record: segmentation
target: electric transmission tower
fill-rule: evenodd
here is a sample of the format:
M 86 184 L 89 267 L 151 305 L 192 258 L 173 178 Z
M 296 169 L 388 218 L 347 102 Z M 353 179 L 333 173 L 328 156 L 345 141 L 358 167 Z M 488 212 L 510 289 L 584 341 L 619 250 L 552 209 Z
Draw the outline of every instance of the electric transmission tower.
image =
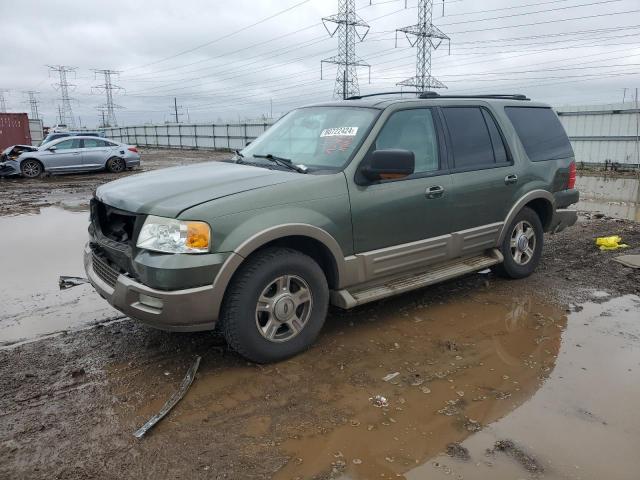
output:
M 356 39 L 362 42 L 369 31 L 369 25 L 355 13 L 355 0 L 338 0 L 339 8 L 339 13 L 322 18 L 323 24 L 331 37 L 338 36 L 338 54 L 334 56 L 321 61 L 321 80 L 323 63 L 338 64 L 334 93 L 334 97 L 346 99 L 351 96 L 359 94 L 359 87 L 357 75 L 357 67 L 368 67 L 370 76 L 370 65 L 356 55 L 355 49 Z M 327 23 L 335 24 L 335 28 L 331 30 Z
M 115 111 L 117 109 L 124 108 L 119 105 L 115 104 L 113 99 L 114 91 L 120 91 L 124 89 L 117 85 L 113 84 L 112 80 L 112 76 L 116 76 L 121 72 L 105 69 L 93 69 L 96 76 L 101 75 L 105 78 L 103 84 L 92 87 L 92 90 L 104 92 L 106 96 L 106 103 L 97 107 L 98 111 L 106 111 L 106 119 L 104 113 L 102 114 L 103 122 L 103 127 L 112 126 L 117 126 L 117 121 Z
M 39 119 L 38 105 L 39 101 L 36 97 L 36 94 L 41 93 L 36 91 L 26 91 L 22 92 L 29 97 L 27 101 L 30 107 L 31 113 L 31 119 Z
M 433 77 L 431 73 L 432 65 L 432 51 L 434 51 L 441 45 L 444 40 L 450 41 L 449 37 L 432 24 L 434 0 L 419 0 L 418 9 L 418 23 L 413 25 L 401 28 L 396 30 L 396 47 L 398 31 L 404 33 L 412 48 L 417 46 L 416 69 L 416 75 L 397 84 L 396 85 L 414 87 L 418 92 L 422 92 L 435 88 L 447 88 L 442 82 Z
M 71 98 L 68 91 L 76 86 L 69 83 L 67 79 L 67 73 L 75 72 L 76 68 L 62 65 L 55 65 L 53 66 L 48 66 L 50 74 L 53 72 L 57 73 L 59 80 L 54 86 L 58 88 L 60 92 L 59 118 L 61 123 L 74 128 L 76 124 L 71 105 Z
M 9 93 L 9 90 L 5 89 L 0 89 L 0 112 L 7 112 L 7 108 L 5 96 L 5 93 Z

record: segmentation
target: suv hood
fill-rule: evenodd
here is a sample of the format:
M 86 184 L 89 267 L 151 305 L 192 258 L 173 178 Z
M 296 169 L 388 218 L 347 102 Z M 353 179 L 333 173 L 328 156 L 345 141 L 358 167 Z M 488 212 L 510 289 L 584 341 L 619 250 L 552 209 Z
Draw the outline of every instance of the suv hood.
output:
M 295 180 L 300 174 L 286 171 L 274 170 L 246 165 L 213 161 L 207 163 L 163 169 L 132 176 L 111 182 L 98 188 L 96 192 L 96 199 L 115 208 L 134 213 L 151 214 L 166 217 L 175 218 L 184 210 L 199 204 L 234 194 Z

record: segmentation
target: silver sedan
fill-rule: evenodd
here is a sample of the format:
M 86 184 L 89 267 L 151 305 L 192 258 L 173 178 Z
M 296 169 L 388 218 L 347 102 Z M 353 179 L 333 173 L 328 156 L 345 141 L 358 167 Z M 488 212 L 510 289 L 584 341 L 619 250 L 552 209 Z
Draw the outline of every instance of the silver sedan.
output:
M 89 136 L 75 136 L 62 138 L 42 145 L 33 151 L 24 151 L 14 158 L 10 158 L 0 165 L 0 169 L 4 175 L 17 174 L 30 178 L 36 178 L 45 173 L 66 173 L 86 171 L 107 170 L 114 173 L 118 173 L 130 168 L 140 165 L 140 154 L 136 146 L 118 143 L 108 139 Z

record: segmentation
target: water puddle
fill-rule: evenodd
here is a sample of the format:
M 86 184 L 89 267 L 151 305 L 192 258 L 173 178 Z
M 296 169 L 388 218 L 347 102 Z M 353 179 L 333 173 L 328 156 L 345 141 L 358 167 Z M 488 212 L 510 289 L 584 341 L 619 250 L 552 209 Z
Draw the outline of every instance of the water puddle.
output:
M 457 293 L 455 288 L 442 294 L 427 293 L 412 303 L 407 297 L 350 312 L 332 314 L 317 344 L 306 353 L 276 365 L 258 366 L 243 363 L 221 366 L 214 354 L 205 355 L 198 377 L 177 409 L 152 432 L 158 442 L 179 432 L 197 437 L 199 429 L 222 429 L 237 437 L 237 449 L 249 458 L 272 445 L 289 459 L 273 478 L 326 478 L 347 475 L 351 478 L 388 478 L 406 474 L 440 452 L 451 442 L 459 442 L 515 411 L 534 395 L 554 368 L 567 320 L 565 310 L 513 293 L 497 294 L 489 288 Z M 141 424 L 161 407 L 171 388 L 169 380 L 179 382 L 179 372 L 165 371 L 166 378 L 150 376 L 148 368 L 135 369 L 126 364 L 112 366 L 108 372 L 114 395 L 130 399 L 117 414 L 122 418 L 134 416 L 132 423 Z
M 603 213 L 608 216 L 636 221 L 640 221 L 640 181 L 634 177 L 618 178 L 587 176 L 579 176 L 576 181 L 576 187 L 580 192 L 580 202 L 573 207 L 578 210 Z
M 117 312 L 110 307 L 97 294 L 89 284 L 62 291 L 58 287 L 58 275 L 84 276 L 82 254 L 84 245 L 87 240 L 88 213 L 71 211 L 55 208 L 42 208 L 38 214 L 0 217 L 0 290 L 2 301 L 0 308 L 0 346 L 59 331 L 80 327 L 115 316 Z

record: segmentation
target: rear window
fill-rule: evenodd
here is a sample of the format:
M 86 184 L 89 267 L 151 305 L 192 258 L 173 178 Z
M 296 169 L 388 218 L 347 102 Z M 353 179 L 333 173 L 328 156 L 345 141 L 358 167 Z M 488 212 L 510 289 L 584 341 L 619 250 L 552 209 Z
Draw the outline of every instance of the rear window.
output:
M 560 159 L 574 156 L 571 145 L 563 127 L 556 115 L 550 108 L 530 107 L 506 107 L 505 110 L 513 125 L 531 161 L 540 161 Z

